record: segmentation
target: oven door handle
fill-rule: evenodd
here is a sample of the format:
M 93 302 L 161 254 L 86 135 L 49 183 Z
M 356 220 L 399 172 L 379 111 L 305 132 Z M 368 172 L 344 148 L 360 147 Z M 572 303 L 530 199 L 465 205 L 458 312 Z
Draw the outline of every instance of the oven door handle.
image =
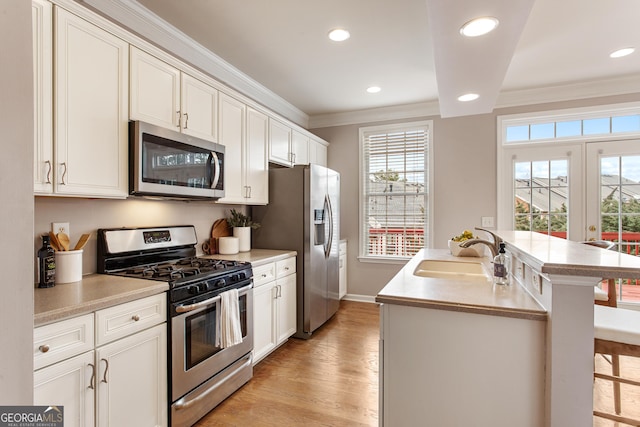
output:
M 177 313 L 184 313 L 188 312 L 210 305 L 215 302 L 221 299 L 220 295 L 197 303 L 186 305 L 180 305 L 175 308 Z M 239 289 L 238 290 L 239 295 L 251 289 L 253 285 L 251 284 Z

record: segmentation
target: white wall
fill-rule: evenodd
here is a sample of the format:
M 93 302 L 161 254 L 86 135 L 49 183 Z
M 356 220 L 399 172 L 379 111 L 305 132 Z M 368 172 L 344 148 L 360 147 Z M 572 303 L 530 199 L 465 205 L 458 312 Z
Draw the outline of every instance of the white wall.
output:
M 31 1 L 1 1 L 0 6 L 0 59 L 2 65 L 0 72 L 0 128 L 2 132 L 0 139 L 0 213 L 0 269 L 2 273 L 0 286 L 0 405 L 28 405 L 32 404 L 33 388 L 32 372 L 33 368 L 33 286 L 32 265 L 34 254 L 31 239 L 33 232 L 33 168 L 33 97 L 31 27 Z
M 640 94 L 631 94 L 626 96 L 607 97 L 567 102 L 499 109 L 490 114 L 444 119 L 437 117 L 420 117 L 408 119 L 403 121 L 433 120 L 433 145 L 434 173 L 433 192 L 434 208 L 430 218 L 434 222 L 433 248 L 446 248 L 448 239 L 464 230 L 480 225 L 482 216 L 496 216 L 497 188 L 497 116 L 500 115 L 636 101 L 640 100 Z M 312 129 L 313 133 L 330 142 L 328 153 L 328 166 L 341 173 L 341 238 L 348 239 L 348 294 L 374 296 L 403 266 L 396 264 L 375 264 L 358 261 L 358 202 L 359 198 L 358 131 L 360 127 L 399 122 L 398 121 L 382 122 Z

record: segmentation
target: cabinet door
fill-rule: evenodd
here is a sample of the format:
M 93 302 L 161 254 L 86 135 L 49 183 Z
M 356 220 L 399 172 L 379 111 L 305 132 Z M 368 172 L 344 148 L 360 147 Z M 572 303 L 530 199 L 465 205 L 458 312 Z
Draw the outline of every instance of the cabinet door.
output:
M 253 204 L 268 204 L 268 161 L 267 157 L 268 137 L 268 117 L 264 114 L 248 107 L 247 114 L 247 131 L 245 167 L 246 184 L 245 189 L 247 198 L 246 203 Z
M 167 353 L 166 322 L 154 327 L 108 344 L 96 349 L 97 377 L 97 425 L 105 427 L 110 426 L 130 426 L 145 427 L 166 426 L 168 422 L 167 375 Z
M 346 295 L 347 291 L 347 264 L 346 243 L 340 243 L 339 262 L 339 298 L 342 299 Z
M 309 164 L 316 164 L 327 167 L 327 147 L 323 144 L 319 142 L 315 141 L 311 139 L 309 142 Z
M 294 130 L 292 133 L 292 144 L 291 142 L 293 157 L 293 161 L 294 165 L 305 165 L 309 164 L 309 137 L 300 132 Z
M 55 141 L 56 163 L 54 170 L 55 180 L 54 190 L 57 194 L 112 197 L 126 197 L 128 185 L 127 177 L 128 113 L 128 43 L 60 8 L 56 8 L 55 43 Z
M 130 119 L 135 120 L 140 120 L 170 129 L 176 129 L 180 127 L 180 71 L 166 63 L 132 46 L 130 51 L 131 63 L 131 93 L 130 100 L 131 108 Z
M 296 332 L 296 273 L 277 280 L 278 292 L 278 314 L 277 318 L 278 324 L 277 328 L 278 332 L 277 342 L 278 344 L 286 340 Z
M 276 120 L 270 118 L 269 123 L 270 138 L 269 151 L 269 161 L 287 166 L 292 166 L 291 157 L 291 152 L 290 148 L 291 142 L 291 128 Z
M 64 427 L 88 427 L 94 425 L 94 392 L 96 381 L 94 367 L 94 352 L 90 351 L 39 370 L 34 373 L 34 404 L 46 406 L 64 406 Z
M 53 192 L 53 114 L 52 107 L 53 103 L 52 90 L 53 80 L 52 63 L 53 59 L 52 54 L 53 33 L 52 28 L 52 3 L 42 0 L 32 0 L 32 12 L 34 87 L 34 188 L 35 194 L 49 194 Z
M 225 146 L 224 169 L 224 179 L 225 197 L 218 201 L 222 203 L 246 203 L 244 191 L 244 179 L 242 167 L 243 163 L 243 146 L 245 134 L 246 105 L 239 101 L 221 92 L 219 98 L 219 143 Z
M 276 345 L 276 329 L 275 306 L 276 302 L 275 298 L 276 292 L 274 281 L 254 288 L 254 339 L 253 360 L 254 364 L 258 362 L 273 350 Z
M 217 124 L 218 92 L 216 89 L 188 75 L 183 73 L 181 81 L 181 112 L 182 116 L 181 121 L 182 131 L 186 134 L 208 140 L 213 142 L 217 142 L 218 133 Z

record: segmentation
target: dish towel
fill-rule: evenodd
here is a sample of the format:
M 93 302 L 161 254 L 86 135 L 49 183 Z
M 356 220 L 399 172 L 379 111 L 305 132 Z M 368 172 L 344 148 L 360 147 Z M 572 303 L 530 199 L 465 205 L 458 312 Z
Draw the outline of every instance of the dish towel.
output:
M 240 321 L 240 315 L 238 295 L 238 289 L 233 289 L 220 294 L 221 298 L 220 348 L 227 348 L 242 342 L 242 333 Z

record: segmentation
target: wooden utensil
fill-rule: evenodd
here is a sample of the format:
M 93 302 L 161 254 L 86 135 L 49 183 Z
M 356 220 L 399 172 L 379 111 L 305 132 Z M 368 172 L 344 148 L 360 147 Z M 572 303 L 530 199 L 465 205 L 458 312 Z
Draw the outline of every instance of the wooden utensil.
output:
M 62 250 L 60 246 L 59 242 L 55 234 L 51 230 L 49 233 L 50 242 L 51 246 L 55 251 L 59 251 Z
M 57 233 L 56 237 L 57 237 L 61 250 L 66 251 L 70 250 L 69 249 L 70 242 L 69 240 L 69 236 L 65 233 L 60 232 L 62 233 Z
M 75 244 L 74 250 L 81 250 L 85 246 L 88 241 L 89 237 L 90 239 L 90 234 L 86 233 L 84 234 L 82 234 L 76 245 Z

